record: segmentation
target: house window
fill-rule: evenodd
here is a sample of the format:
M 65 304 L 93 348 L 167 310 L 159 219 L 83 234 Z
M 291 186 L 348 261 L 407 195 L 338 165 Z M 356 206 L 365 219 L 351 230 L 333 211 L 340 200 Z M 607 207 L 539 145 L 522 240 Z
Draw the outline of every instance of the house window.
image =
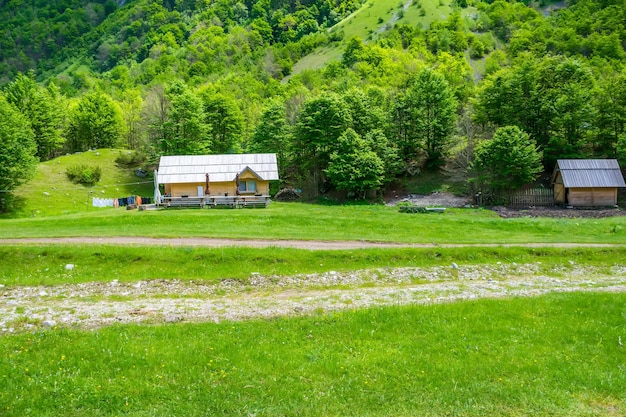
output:
M 256 192 L 257 188 L 256 185 L 256 180 L 244 180 L 240 182 L 240 191 L 243 192 L 249 192 L 251 193 Z

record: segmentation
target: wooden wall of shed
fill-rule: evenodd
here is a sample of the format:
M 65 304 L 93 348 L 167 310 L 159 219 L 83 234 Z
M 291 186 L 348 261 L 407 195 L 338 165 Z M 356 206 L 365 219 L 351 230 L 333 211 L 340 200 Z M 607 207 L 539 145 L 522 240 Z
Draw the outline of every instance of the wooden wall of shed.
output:
M 565 204 L 566 202 L 566 193 L 564 185 L 561 183 L 556 183 L 555 182 L 553 192 L 554 190 L 554 200 L 556 204 Z
M 567 195 L 568 204 L 572 206 L 586 207 L 599 206 L 614 206 L 617 202 L 617 188 L 569 188 Z

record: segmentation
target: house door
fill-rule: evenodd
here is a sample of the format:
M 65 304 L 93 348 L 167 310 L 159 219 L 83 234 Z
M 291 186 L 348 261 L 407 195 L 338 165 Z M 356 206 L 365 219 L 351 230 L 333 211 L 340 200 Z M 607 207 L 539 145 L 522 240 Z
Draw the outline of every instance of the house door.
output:
M 203 197 L 203 186 L 197 186 L 197 196 L 199 197 Z

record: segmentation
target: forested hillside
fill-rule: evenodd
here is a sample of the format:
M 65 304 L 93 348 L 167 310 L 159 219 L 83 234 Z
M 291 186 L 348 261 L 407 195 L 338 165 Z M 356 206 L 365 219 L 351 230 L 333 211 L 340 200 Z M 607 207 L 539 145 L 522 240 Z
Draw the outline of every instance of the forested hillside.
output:
M 32 175 L 32 155 L 44 161 L 60 154 L 99 147 L 127 147 L 151 155 L 239 152 L 277 152 L 283 181 L 313 195 L 341 189 L 358 198 L 400 177 L 410 177 L 424 169 L 440 169 L 493 196 L 535 179 L 541 171 L 551 169 L 557 157 L 617 157 L 626 163 L 626 58 L 626 1 L 581 0 L 562 4 L 526 4 L 521 2 L 457 0 L 407 0 L 393 4 L 383 0 L 246 0 L 164 0 L 92 1 L 79 0 L 33 1 L 0 1 L 0 27 L 4 35 L 0 49 L 0 75 L 4 83 L 0 105 L 5 120 L 0 124 L 1 158 L 21 147 L 24 157 L 9 158 L 18 169 L 0 173 L 0 189 L 11 190 Z M 295 64 L 304 58 L 303 63 L 317 61 L 318 65 L 292 72 Z M 3 140 L 17 132 L 24 137 L 18 141 Z

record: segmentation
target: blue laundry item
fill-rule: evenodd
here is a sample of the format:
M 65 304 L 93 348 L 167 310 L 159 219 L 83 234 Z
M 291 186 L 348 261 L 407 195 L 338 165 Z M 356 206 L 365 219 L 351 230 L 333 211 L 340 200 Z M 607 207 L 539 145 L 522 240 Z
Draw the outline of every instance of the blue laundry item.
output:
M 130 196 L 128 197 L 127 198 L 127 204 L 135 204 L 135 196 Z

